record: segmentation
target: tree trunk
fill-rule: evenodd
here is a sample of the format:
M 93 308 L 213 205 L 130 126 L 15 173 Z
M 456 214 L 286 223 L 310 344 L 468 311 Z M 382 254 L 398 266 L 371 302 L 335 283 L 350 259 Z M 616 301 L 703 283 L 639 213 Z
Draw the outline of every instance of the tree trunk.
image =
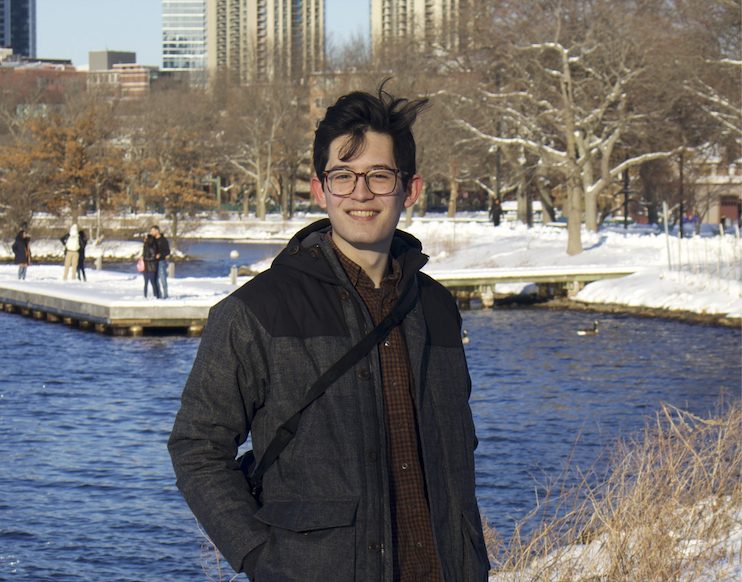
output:
M 453 218 L 455 217 L 457 208 L 457 202 L 459 191 L 459 186 L 457 181 L 458 171 L 458 162 L 452 159 L 449 163 L 449 180 L 450 194 L 448 204 L 448 217 Z
M 567 209 L 568 229 L 568 234 L 567 255 L 575 255 L 582 252 L 581 235 L 582 211 L 582 190 L 577 182 L 577 178 L 573 178 L 568 181 Z
M 256 200 L 256 218 L 259 220 L 265 220 L 267 214 L 266 209 L 265 199 L 259 196 Z
M 584 209 L 585 225 L 587 230 L 593 232 L 598 232 L 597 205 L 597 192 L 592 189 L 585 189 L 585 211 Z
M 451 178 L 449 184 L 450 182 L 450 194 L 448 204 L 448 217 L 453 218 L 455 217 L 457 208 L 458 188 L 458 183 L 455 178 Z
M 428 190 L 429 186 L 426 184 L 423 189 L 417 203 L 418 211 L 418 215 L 423 218 L 426 215 L 428 202 Z
M 517 212 L 517 218 L 520 223 L 528 225 L 529 224 L 528 209 L 528 203 L 527 199 L 528 193 L 525 170 L 521 169 L 518 185 L 516 192 Z
M 249 206 L 250 192 L 248 188 L 244 188 L 243 190 L 242 211 L 243 215 L 243 219 L 247 219 L 249 215 Z
M 542 207 L 542 221 L 544 224 L 555 221 L 555 215 L 553 199 L 545 184 L 540 180 L 537 181 L 537 186 Z

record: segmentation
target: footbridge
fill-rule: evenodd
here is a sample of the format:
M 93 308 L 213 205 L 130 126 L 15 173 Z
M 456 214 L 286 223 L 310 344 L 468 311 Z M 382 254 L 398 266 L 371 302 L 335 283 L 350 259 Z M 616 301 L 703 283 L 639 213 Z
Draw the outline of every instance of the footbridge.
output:
M 642 268 L 638 266 L 620 266 L 616 267 L 594 266 L 555 266 L 551 267 L 534 267 L 445 270 L 425 270 L 428 274 L 437 280 L 451 291 L 461 303 L 465 304 L 472 299 L 480 299 L 485 307 L 493 306 L 495 296 L 498 294 L 497 285 L 516 283 L 532 284 L 536 286 L 538 295 L 542 297 L 552 297 L 575 296 L 586 284 L 599 280 L 623 277 L 634 273 Z

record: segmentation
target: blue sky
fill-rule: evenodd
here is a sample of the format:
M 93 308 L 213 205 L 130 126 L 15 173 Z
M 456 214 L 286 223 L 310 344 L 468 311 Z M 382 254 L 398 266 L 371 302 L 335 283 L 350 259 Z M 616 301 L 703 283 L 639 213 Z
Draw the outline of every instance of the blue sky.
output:
M 89 51 L 106 49 L 136 51 L 138 63 L 161 66 L 161 0 L 37 0 L 37 56 L 44 58 L 70 58 L 76 66 L 87 64 Z M 342 40 L 345 36 L 339 31 L 361 32 L 368 37 L 370 0 L 325 0 L 327 30 L 332 38 Z

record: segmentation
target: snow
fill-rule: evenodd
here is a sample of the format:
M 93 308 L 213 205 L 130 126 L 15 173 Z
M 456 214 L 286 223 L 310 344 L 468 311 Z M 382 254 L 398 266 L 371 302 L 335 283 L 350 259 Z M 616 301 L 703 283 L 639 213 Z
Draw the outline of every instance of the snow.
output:
M 94 305 L 124 307 L 136 306 L 155 301 L 151 294 L 146 300 L 143 296 L 143 276 L 135 272 L 133 262 L 131 274 L 105 270 L 86 269 L 87 282 L 81 282 L 73 279 L 62 281 L 63 267 L 56 265 L 30 265 L 26 281 L 17 281 L 17 267 L 13 265 L 0 265 L 0 288 L 31 291 L 35 294 L 71 300 L 81 300 Z M 236 287 L 231 285 L 228 277 L 219 278 L 168 278 L 169 297 L 166 306 L 209 307 L 233 291 Z M 239 277 L 238 286 L 245 282 L 247 278 Z
M 420 239 L 430 260 L 425 269 L 431 275 L 461 271 L 472 273 L 495 269 L 499 272 L 578 267 L 601 269 L 625 268 L 636 272 L 626 277 L 597 281 L 586 286 L 575 298 L 579 302 L 655 308 L 742 318 L 741 243 L 735 234 L 720 235 L 714 230 L 686 238 L 668 237 L 652 228 L 633 226 L 626 231 L 618 227 L 605 228 L 596 233 L 582 231 L 583 252 L 573 256 L 566 255 L 567 231 L 559 226 L 537 225 L 532 228 L 513 222 L 505 222 L 495 229 L 483 213 L 468 213 L 451 220 L 440 216 L 416 217 L 407 225 L 404 215 L 399 227 Z M 296 231 L 323 215 L 302 214 L 290 221 L 273 216 L 266 220 L 209 220 L 189 230 L 189 238 L 281 243 L 287 241 Z M 142 278 L 133 272 L 131 276 L 88 269 L 89 284 L 66 288 L 68 292 L 81 293 L 92 300 L 99 292 L 112 300 L 141 301 Z M 215 301 L 232 290 L 226 276 L 222 279 L 204 280 L 174 278 L 168 283 L 175 301 Z M 106 260 L 134 259 L 141 251 L 141 241 L 106 241 L 99 245 L 90 243 L 86 253 L 89 258 L 101 256 Z M 26 284 L 51 285 L 57 292 L 62 267 L 32 265 L 29 269 Z M 33 240 L 32 251 L 35 256 L 62 257 L 61 244 L 56 240 Z M 497 292 L 528 293 L 534 287 L 525 283 L 497 284 Z M 16 273 L 14 265 L 0 266 L 0 281 L 13 281 Z M 10 242 L 0 243 L 0 259 L 11 259 Z M 250 266 L 253 271 L 265 270 L 271 261 L 267 260 Z

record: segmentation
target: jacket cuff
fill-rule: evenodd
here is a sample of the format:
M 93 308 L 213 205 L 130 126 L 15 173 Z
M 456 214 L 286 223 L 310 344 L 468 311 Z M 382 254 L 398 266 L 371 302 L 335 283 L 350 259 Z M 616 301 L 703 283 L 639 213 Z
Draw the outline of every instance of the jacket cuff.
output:
M 247 554 L 243 559 L 240 571 L 246 574 L 251 578 L 254 576 L 255 570 L 259 559 L 266 544 L 262 543 Z

